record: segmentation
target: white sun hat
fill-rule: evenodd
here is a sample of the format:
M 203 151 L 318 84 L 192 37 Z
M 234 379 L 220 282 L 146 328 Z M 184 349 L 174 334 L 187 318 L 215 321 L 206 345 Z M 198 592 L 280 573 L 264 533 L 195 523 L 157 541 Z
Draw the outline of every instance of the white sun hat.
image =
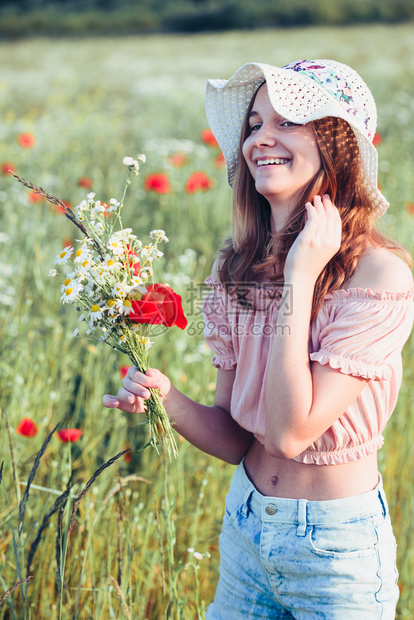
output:
M 281 68 L 259 63 L 249 63 L 243 66 L 229 80 L 213 79 L 207 81 L 206 98 L 206 113 L 208 122 L 225 157 L 229 184 L 232 186 L 238 159 L 241 128 L 248 107 L 252 97 L 260 85 L 266 82 L 270 101 L 275 111 L 289 121 L 302 124 L 329 116 L 339 117 L 348 122 L 355 134 L 360 152 L 363 180 L 370 194 L 376 218 L 384 213 L 389 204 L 378 188 L 378 158 L 376 149 L 372 142 L 375 134 L 377 118 L 375 101 L 370 91 L 358 73 L 346 65 L 332 60 L 301 60 L 287 65 Z

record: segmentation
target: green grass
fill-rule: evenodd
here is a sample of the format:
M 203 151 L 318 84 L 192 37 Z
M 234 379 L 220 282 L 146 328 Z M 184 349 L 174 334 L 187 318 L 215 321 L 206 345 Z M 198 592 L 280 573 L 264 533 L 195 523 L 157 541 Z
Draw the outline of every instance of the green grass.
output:
M 218 574 L 218 541 L 224 498 L 233 468 L 195 450 L 185 442 L 179 442 L 180 458 L 167 468 L 155 451 L 137 452 L 145 442 L 145 429 L 134 417 L 102 408 L 101 395 L 119 389 L 119 366 L 129 362 L 109 347 L 70 337 L 77 324 L 76 312 L 59 304 L 59 282 L 46 276 L 65 239 L 77 236 L 71 224 L 47 204 L 33 205 L 28 202 L 28 191 L 8 176 L 0 177 L 0 404 L 3 414 L 0 423 L 0 463 L 4 461 L 0 491 L 0 595 L 26 576 L 26 560 L 43 518 L 67 485 L 72 468 L 75 485 L 59 519 L 59 510 L 51 516 L 33 559 L 30 583 L 18 587 L 0 607 L 0 618 L 58 618 L 61 602 L 61 618 L 203 618 L 203 609 L 212 599 Z M 414 219 L 407 208 L 414 200 L 414 176 L 411 157 L 414 144 L 414 43 L 413 26 L 247 32 L 183 37 L 176 36 L 70 41 L 41 39 L 0 45 L 1 162 L 13 162 L 19 174 L 76 205 L 87 193 L 76 185 L 81 176 L 91 177 L 98 198 L 120 197 L 124 181 L 123 156 L 145 152 L 148 160 L 127 199 L 124 221 L 142 238 L 153 228 L 164 228 L 171 242 L 166 246 L 165 272 L 187 301 L 191 331 L 172 330 L 162 339 L 157 339 L 152 354 L 153 364 L 165 369 L 175 383 L 191 397 L 211 404 L 215 374 L 201 336 L 199 305 L 188 302 L 187 281 L 202 282 L 209 273 L 215 251 L 230 226 L 230 194 L 223 171 L 212 164 L 217 151 L 202 144 L 199 132 L 206 126 L 203 98 L 206 78 L 230 76 L 240 65 L 253 60 L 281 65 L 299 58 L 335 58 L 357 68 L 370 86 L 378 104 L 380 134 L 380 183 L 392 206 L 380 225 L 413 250 Z M 414 562 L 412 471 L 414 466 L 412 446 L 414 438 L 412 381 L 414 374 L 413 340 L 404 351 L 405 374 L 399 402 L 386 431 L 386 441 L 379 458 L 398 542 L 401 595 L 397 618 L 414 618 L 414 599 L 411 586 Z M 18 533 L 18 494 L 23 497 L 25 486 L 15 484 L 5 417 L 9 420 L 18 481 L 27 482 L 39 449 L 56 424 L 81 428 L 82 438 L 69 449 L 53 435 L 40 460 L 25 507 L 23 531 Z M 100 474 L 80 503 L 72 536 L 66 541 L 67 520 L 76 497 L 97 469 L 129 444 L 134 456 L 130 464 L 122 457 Z M 141 190 L 147 172 L 167 172 L 173 191 L 164 197 Z M 182 189 L 191 172 L 202 169 L 216 182 L 211 191 L 190 196 Z M 22 416 L 32 417 L 40 427 L 37 437 L 19 437 L 14 430 Z M 27 130 L 36 136 L 36 147 L 26 151 L 17 144 L 17 136 Z M 167 155 L 184 150 L 189 162 L 181 168 L 172 167 Z M 56 581 L 56 547 L 58 542 L 63 586 L 60 597 Z M 188 547 L 212 557 L 194 558 Z

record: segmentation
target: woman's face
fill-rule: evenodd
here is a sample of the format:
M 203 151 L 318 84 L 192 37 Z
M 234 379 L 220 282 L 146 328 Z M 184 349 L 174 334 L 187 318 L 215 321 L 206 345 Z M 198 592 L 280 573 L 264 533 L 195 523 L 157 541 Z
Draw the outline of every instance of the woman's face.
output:
M 256 190 L 267 199 L 272 207 L 286 206 L 291 208 L 295 206 L 295 201 L 320 169 L 321 161 L 315 135 L 311 125 L 300 125 L 288 121 L 275 112 L 270 102 L 266 84 L 262 84 L 257 93 L 248 120 L 250 131 L 242 147 L 242 152 L 247 165 L 255 183 Z

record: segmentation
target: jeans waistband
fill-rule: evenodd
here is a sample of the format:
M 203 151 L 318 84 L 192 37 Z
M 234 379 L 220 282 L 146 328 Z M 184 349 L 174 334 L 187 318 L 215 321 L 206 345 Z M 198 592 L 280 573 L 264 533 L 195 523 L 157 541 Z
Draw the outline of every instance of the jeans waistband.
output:
M 384 516 L 389 512 L 380 474 L 377 486 L 372 490 L 362 494 L 345 498 L 319 501 L 283 498 L 262 495 L 248 478 L 242 461 L 235 471 L 232 483 L 233 488 L 243 500 L 245 510 L 250 509 L 264 521 L 296 524 L 304 526 L 309 525 L 323 525 L 348 522 L 376 515 L 382 512 Z

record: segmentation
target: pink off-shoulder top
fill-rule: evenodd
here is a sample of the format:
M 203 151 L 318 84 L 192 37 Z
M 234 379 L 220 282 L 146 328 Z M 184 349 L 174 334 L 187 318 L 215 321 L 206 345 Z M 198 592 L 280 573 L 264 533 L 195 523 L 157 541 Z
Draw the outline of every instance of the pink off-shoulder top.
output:
M 413 289 L 402 293 L 373 292 L 369 289 L 338 290 L 326 296 L 322 308 L 309 327 L 309 358 L 323 365 L 327 364 L 343 373 L 370 379 L 359 396 L 328 430 L 294 460 L 308 464 L 331 465 L 351 462 L 378 450 L 383 444 L 383 431 L 396 403 L 402 377 L 401 351 L 411 331 L 414 316 Z M 264 376 L 267 368 L 273 335 L 288 336 L 278 331 L 277 318 L 279 312 L 291 312 L 288 295 L 283 299 L 282 290 L 271 286 L 247 286 L 242 290 L 227 293 L 223 285 L 211 276 L 205 281 L 211 288 L 203 303 L 205 340 L 214 353 L 212 362 L 215 367 L 226 370 L 236 368 L 231 400 L 231 416 L 244 428 L 251 432 L 263 443 L 265 433 Z

